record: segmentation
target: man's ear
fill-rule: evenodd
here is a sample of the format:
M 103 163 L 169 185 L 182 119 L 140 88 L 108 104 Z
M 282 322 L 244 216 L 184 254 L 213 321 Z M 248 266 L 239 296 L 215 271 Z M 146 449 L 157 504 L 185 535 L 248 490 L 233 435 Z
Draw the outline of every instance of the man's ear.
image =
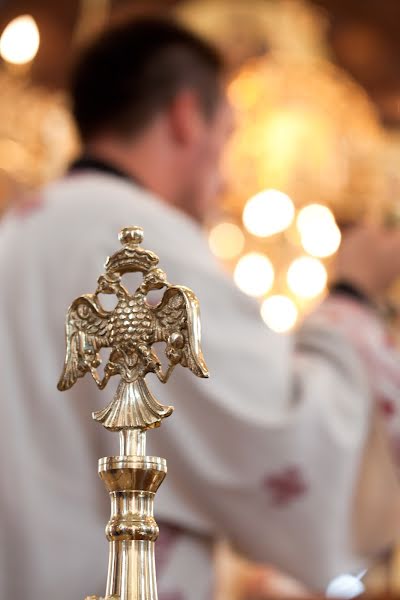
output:
M 168 108 L 168 114 L 170 131 L 175 143 L 184 146 L 190 145 L 198 139 L 204 130 L 204 117 L 201 110 L 198 96 L 195 91 L 189 89 L 185 89 L 178 93 Z

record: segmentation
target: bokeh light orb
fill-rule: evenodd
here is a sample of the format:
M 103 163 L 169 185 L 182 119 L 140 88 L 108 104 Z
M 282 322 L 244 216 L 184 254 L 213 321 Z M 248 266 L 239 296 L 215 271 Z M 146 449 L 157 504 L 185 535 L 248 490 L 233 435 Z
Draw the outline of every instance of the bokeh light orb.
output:
M 333 214 L 328 207 L 318 204 L 312 204 L 303 208 L 298 214 L 296 224 L 299 231 L 302 245 L 305 251 L 313 256 L 323 258 L 333 255 L 339 248 L 341 241 L 341 234 L 336 222 Z
M 0 38 L 0 54 L 3 60 L 12 64 L 20 65 L 28 63 L 34 59 L 38 51 L 40 43 L 40 34 L 36 23 L 32 16 L 28 15 L 22 15 L 14 19 L 6 26 Z
M 316 297 L 324 291 L 327 281 L 327 270 L 318 258 L 303 256 L 294 260 L 290 266 L 287 273 L 287 282 L 290 289 L 294 294 L 302 298 L 308 299 Z
M 331 256 L 336 253 L 339 248 L 341 241 L 341 234 L 339 229 L 335 223 L 333 223 L 326 227 L 322 227 L 313 231 L 309 230 L 301 234 L 301 242 L 304 250 L 314 257 L 325 258 Z
M 222 260 L 229 260 L 239 255 L 243 250 L 245 239 L 242 231 L 236 224 L 228 222 L 223 222 L 214 226 L 209 233 L 209 245 L 211 250 L 215 256 Z
M 239 259 L 234 271 L 234 280 L 239 289 L 250 296 L 259 297 L 269 292 L 274 282 L 274 269 L 270 260 L 263 254 L 254 252 L 245 255 Z
M 293 220 L 295 212 L 293 203 L 289 196 L 278 190 L 272 189 L 268 189 L 257 194 L 248 200 L 243 211 L 243 222 L 246 229 L 252 234 L 259 237 L 267 237 L 283 231 L 289 227 Z
M 321 224 L 335 222 L 335 218 L 331 210 L 326 206 L 318 203 L 314 203 L 303 207 L 299 212 L 296 221 L 297 227 L 300 233 L 305 230 L 316 227 Z
M 280 333 L 286 332 L 292 329 L 296 322 L 298 317 L 298 311 L 296 306 L 292 300 L 286 296 L 282 295 L 274 295 L 265 299 L 261 306 L 261 316 L 268 327 L 274 331 Z

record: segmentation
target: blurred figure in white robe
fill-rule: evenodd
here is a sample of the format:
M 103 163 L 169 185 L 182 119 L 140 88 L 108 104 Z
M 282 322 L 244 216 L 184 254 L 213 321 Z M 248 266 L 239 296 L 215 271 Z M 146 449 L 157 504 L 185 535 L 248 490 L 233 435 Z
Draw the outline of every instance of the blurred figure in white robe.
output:
M 165 405 L 175 405 L 175 414 L 149 437 L 149 454 L 168 458 L 168 478 L 157 496 L 156 515 L 162 532 L 156 546 L 160 600 L 210 600 L 213 596 L 212 550 L 216 538 L 224 537 L 248 560 L 275 565 L 313 590 L 321 591 L 336 574 L 356 572 L 392 544 L 399 530 L 400 500 L 396 469 L 400 436 L 400 362 L 373 302 L 400 273 L 400 234 L 369 227 L 356 228 L 344 241 L 331 294 L 293 335 L 276 335 L 262 323 L 257 304 L 241 293 L 211 255 L 202 227 L 221 185 L 219 164 L 223 148 L 233 126 L 231 109 L 224 92 L 224 65 L 215 50 L 176 24 L 144 18 L 103 34 L 81 55 L 71 86 L 73 109 L 85 152 L 65 176 L 7 214 L 0 225 L 0 318 L 2 426 L 0 445 L 2 482 L 0 492 L 0 598 L 17 600 L 70 599 L 104 591 L 108 549 L 104 534 L 109 502 L 96 473 L 97 458 L 116 452 L 117 439 L 89 418 L 92 411 L 103 407 L 105 398 L 91 381 L 82 381 L 63 396 L 55 389 L 63 365 L 65 315 L 70 300 L 93 289 L 106 256 L 115 251 L 119 229 L 135 224 L 145 228 L 145 246 L 158 254 L 171 282 L 187 284 L 198 295 L 202 309 L 203 351 L 212 376 L 205 382 L 181 370 L 156 394 Z

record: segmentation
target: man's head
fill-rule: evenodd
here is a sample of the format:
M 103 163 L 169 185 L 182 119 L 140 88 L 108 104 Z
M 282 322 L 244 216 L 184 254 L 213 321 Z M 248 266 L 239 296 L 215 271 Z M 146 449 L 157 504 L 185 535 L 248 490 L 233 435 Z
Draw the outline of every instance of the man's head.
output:
M 83 52 L 74 72 L 71 86 L 74 115 L 84 143 L 88 151 L 110 160 L 137 177 L 145 185 L 171 203 L 200 219 L 206 211 L 219 186 L 219 162 L 224 143 L 231 129 L 231 114 L 224 92 L 224 69 L 222 60 L 216 50 L 178 24 L 163 19 L 141 18 L 105 32 Z

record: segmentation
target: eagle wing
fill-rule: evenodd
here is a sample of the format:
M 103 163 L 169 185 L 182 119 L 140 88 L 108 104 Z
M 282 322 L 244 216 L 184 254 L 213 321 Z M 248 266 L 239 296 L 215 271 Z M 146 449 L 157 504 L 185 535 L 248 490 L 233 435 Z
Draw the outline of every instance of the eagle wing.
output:
M 97 367 L 101 362 L 99 349 L 108 345 L 108 332 L 110 313 L 102 308 L 96 296 L 92 294 L 77 297 L 68 310 L 65 327 L 66 339 L 66 353 L 63 371 L 57 386 L 61 392 L 72 387 L 79 377 L 82 377 L 93 368 Z
M 155 341 L 164 341 L 167 345 L 167 351 L 175 334 L 182 336 L 181 340 L 180 357 L 178 361 L 182 366 L 187 367 L 196 375 L 200 377 L 209 377 L 209 372 L 203 356 L 201 348 L 201 331 L 199 302 L 196 296 L 190 289 L 183 286 L 170 286 L 164 294 L 162 301 L 154 310 L 157 322 Z

